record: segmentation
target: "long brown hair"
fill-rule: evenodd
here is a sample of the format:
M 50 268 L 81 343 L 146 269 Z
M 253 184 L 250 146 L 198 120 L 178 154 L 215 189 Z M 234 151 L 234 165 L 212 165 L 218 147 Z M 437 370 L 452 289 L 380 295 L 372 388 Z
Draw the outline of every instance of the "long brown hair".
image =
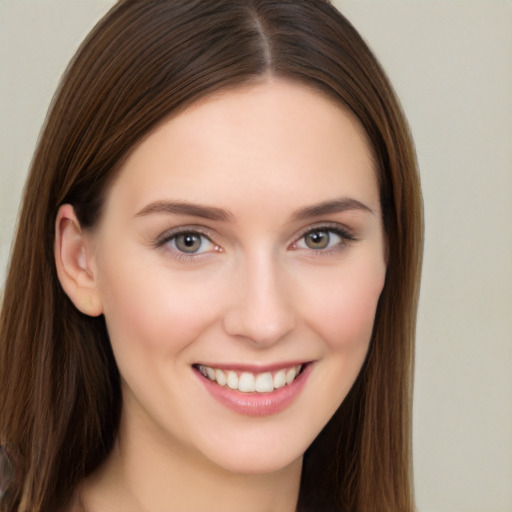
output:
M 24 507 L 31 512 L 54 512 L 68 505 L 76 486 L 106 459 L 116 438 L 122 404 L 118 372 L 103 319 L 84 316 L 72 304 L 58 284 L 53 255 L 55 217 L 60 204 L 72 203 L 83 227 L 92 227 L 100 216 L 105 190 L 129 152 L 171 114 L 216 91 L 273 76 L 307 84 L 335 98 L 355 114 L 367 133 L 375 155 L 388 251 L 387 277 L 377 310 L 371 345 L 364 367 L 344 403 L 305 454 L 298 510 L 408 512 L 414 510 L 411 477 L 411 388 L 414 336 L 422 247 L 422 206 L 415 156 L 407 125 L 390 84 L 374 56 L 353 26 L 326 0 L 120 0 L 96 26 L 79 49 L 63 77 L 48 114 L 30 170 L 5 288 L 0 327 L 0 441 L 17 447 L 20 478 L 10 486 L 0 505 L 0 511 L 16 511 L 23 495 Z

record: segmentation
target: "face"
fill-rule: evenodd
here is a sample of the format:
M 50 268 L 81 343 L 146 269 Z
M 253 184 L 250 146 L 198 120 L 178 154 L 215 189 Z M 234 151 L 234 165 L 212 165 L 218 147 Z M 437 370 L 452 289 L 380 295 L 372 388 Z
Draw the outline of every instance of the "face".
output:
M 136 424 L 158 442 L 190 456 L 234 472 L 261 473 L 277 470 L 299 459 L 342 402 L 360 370 L 368 348 L 378 300 L 385 280 L 385 249 L 376 176 L 369 146 L 357 121 L 335 102 L 301 85 L 275 80 L 222 93 L 201 102 L 163 124 L 130 155 L 110 189 L 100 222 L 91 235 L 97 290 L 122 379 L 124 425 Z

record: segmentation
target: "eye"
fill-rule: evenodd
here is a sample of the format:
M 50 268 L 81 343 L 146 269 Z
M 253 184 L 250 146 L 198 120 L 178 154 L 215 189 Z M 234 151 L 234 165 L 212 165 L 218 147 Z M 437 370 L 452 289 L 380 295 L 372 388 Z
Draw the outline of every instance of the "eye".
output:
M 172 234 L 167 236 L 162 245 L 167 244 L 172 249 L 180 253 L 187 255 L 195 255 L 212 251 L 217 249 L 214 243 L 205 235 L 201 233 L 193 231 L 183 231 L 178 233 Z
M 292 246 L 296 249 L 308 249 L 316 251 L 327 251 L 331 249 L 339 248 L 345 246 L 349 241 L 354 240 L 354 237 L 346 231 L 339 228 L 324 227 L 320 227 L 307 232 Z
M 304 236 L 304 242 L 307 247 L 311 249 L 321 250 L 329 247 L 331 243 L 335 243 L 340 240 L 331 240 L 334 239 L 339 239 L 340 237 L 334 234 L 327 231 L 316 231 L 308 233 Z

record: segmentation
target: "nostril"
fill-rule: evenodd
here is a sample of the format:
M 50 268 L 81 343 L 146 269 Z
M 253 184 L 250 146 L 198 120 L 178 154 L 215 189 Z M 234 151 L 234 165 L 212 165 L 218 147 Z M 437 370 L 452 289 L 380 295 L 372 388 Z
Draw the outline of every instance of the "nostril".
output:
M 292 310 L 286 305 L 280 305 L 258 304 L 241 305 L 234 307 L 225 315 L 223 323 L 225 331 L 230 335 L 245 339 L 259 345 L 271 345 L 278 342 L 291 332 L 295 327 L 295 319 Z

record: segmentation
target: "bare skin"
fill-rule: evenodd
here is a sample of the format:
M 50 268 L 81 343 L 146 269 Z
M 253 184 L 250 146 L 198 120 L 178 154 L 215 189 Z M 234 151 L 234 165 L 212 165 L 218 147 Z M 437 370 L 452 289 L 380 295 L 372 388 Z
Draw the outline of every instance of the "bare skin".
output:
M 80 507 L 88 512 L 290 512 L 296 511 L 303 454 L 348 394 L 365 358 L 386 270 L 386 253 L 375 168 L 365 135 L 356 120 L 335 102 L 304 86 L 270 78 L 259 84 L 229 91 L 204 100 L 163 124 L 130 155 L 109 191 L 100 224 L 89 233 L 82 230 L 70 205 L 62 206 L 57 219 L 56 261 L 61 283 L 75 305 L 87 315 L 104 315 L 122 380 L 123 412 L 118 443 L 107 461 L 79 490 Z M 256 397 L 254 410 L 243 401 L 254 391 L 242 389 L 242 373 L 271 380 L 268 403 Z M 223 380 L 232 372 L 240 382 L 240 389 L 229 389 Z M 297 368 L 289 382 L 275 384 L 290 367 Z M 290 400 L 276 398 L 289 392 Z

